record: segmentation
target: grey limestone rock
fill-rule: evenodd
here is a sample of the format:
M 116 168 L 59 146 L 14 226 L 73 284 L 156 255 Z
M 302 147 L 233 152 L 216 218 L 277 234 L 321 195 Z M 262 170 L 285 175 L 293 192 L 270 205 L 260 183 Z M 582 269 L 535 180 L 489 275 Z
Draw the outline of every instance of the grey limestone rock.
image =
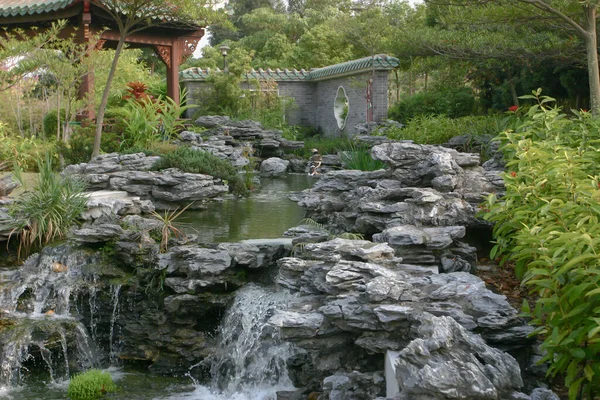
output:
M 187 173 L 174 169 L 167 169 L 160 171 L 149 171 L 160 157 L 147 157 L 143 153 L 122 155 L 114 153 L 97 156 L 90 163 L 67 167 L 63 173 L 80 178 L 90 189 L 95 190 L 123 191 L 140 198 L 142 202 L 130 204 L 121 199 L 99 207 L 107 210 L 111 209 L 120 214 L 147 212 L 152 211 L 152 206 L 143 200 L 150 200 L 157 209 L 173 209 L 181 205 L 186 205 L 194 201 L 201 201 L 218 196 L 228 191 L 228 187 L 223 182 L 208 175 Z M 196 204 L 195 208 L 202 206 Z M 103 199 L 105 203 L 109 200 Z
M 159 256 L 159 269 L 167 269 L 167 273 L 178 275 L 187 278 L 209 279 L 212 277 L 220 274 L 232 266 L 232 258 L 228 251 L 224 250 L 202 248 L 190 245 L 180 246 L 171 248 L 168 252 Z
M 20 186 L 20 183 L 14 178 L 12 174 L 10 174 L 0 177 L 0 197 L 8 196 L 13 190 L 19 186 Z
M 76 229 L 71 232 L 72 238 L 79 243 L 103 243 L 118 237 L 124 233 L 124 231 L 119 224 L 102 224 L 98 225 L 92 226 L 86 228 Z
M 453 319 L 448 317 L 437 317 L 424 313 L 421 318 L 421 325 L 418 329 L 418 337 L 401 350 L 395 364 L 399 390 L 398 399 L 422 400 L 443 399 L 486 399 L 495 400 L 506 397 L 523 386 L 518 362 L 509 355 L 489 346 L 478 336 L 468 332 Z
M 230 118 L 227 116 L 210 115 L 208 116 L 201 116 L 193 123 L 197 126 L 205 128 L 213 128 L 219 126 L 225 125 L 231 122 Z
M 346 373 L 340 372 L 327 377 L 323 381 L 323 392 L 328 396 L 329 400 L 370 400 L 382 394 L 382 388 L 384 380 L 382 372 L 367 373 L 363 373 L 356 371 Z
M 281 333 L 284 338 L 292 337 L 297 338 L 313 337 L 317 335 L 319 329 L 323 323 L 324 317 L 321 313 L 307 313 L 283 310 L 279 310 L 268 321 L 269 324 L 279 328 Z
M 276 177 L 284 175 L 287 171 L 290 162 L 277 157 L 272 157 L 263 161 L 260 165 L 260 175 L 266 177 Z
M 245 243 L 221 243 L 216 248 L 226 250 L 230 255 L 233 262 L 233 266 L 239 266 L 252 269 L 265 268 L 275 264 L 276 261 L 289 253 L 284 247 L 283 245 L 265 245 Z

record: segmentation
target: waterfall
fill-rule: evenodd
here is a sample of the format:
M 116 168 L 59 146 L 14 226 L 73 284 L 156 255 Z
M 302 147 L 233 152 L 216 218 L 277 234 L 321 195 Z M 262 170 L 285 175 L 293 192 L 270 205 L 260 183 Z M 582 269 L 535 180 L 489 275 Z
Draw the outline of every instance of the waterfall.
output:
M 236 297 L 220 326 L 216 354 L 210 362 L 210 367 L 212 379 L 210 387 L 198 385 L 193 393 L 184 396 L 180 395 L 176 398 L 183 398 L 209 400 L 270 400 L 275 399 L 277 391 L 294 389 L 287 371 L 287 360 L 294 355 L 294 349 L 292 345 L 279 339 L 276 332 L 267 322 L 276 309 L 284 307 L 286 302 L 292 298 L 288 292 L 269 289 L 253 284 L 249 284 L 236 292 Z
M 94 345 L 85 326 L 71 312 L 71 296 L 79 290 L 86 290 L 90 285 L 83 280 L 81 272 L 78 268 L 80 253 L 69 253 L 69 249 L 50 249 L 38 255 L 31 256 L 20 269 L 3 272 L 0 293 L 0 388 L 12 388 L 21 385 L 31 376 L 35 374 L 47 377 L 50 382 L 69 379 L 71 373 L 91 368 L 98 365 Z M 92 314 L 92 330 L 95 334 L 93 315 L 95 308 L 95 291 L 90 298 L 90 310 Z
M 121 285 L 117 285 L 112 287 L 112 301 L 113 307 L 110 322 L 109 348 L 109 358 L 111 365 L 116 364 L 117 358 L 115 347 L 115 323 L 117 319 L 118 315 L 119 305 L 119 296 Z

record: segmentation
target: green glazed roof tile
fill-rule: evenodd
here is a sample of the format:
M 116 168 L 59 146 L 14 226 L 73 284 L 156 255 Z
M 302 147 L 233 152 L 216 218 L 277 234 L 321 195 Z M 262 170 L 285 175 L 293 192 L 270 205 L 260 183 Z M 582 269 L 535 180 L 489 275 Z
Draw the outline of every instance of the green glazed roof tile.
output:
M 384 54 L 380 54 L 373 57 L 367 57 L 308 71 L 304 70 L 259 69 L 246 72 L 244 78 L 249 79 L 284 81 L 304 81 L 317 80 L 330 77 L 338 76 L 342 76 L 348 73 L 364 72 L 372 69 L 374 65 L 376 70 L 390 70 L 395 68 L 400 64 L 398 59 Z M 218 73 L 223 72 L 219 69 L 210 69 L 190 68 L 180 72 L 180 80 L 205 80 L 212 73 Z
M 0 17 L 23 16 L 27 15 L 42 14 L 42 13 L 54 11 L 62 9 L 78 1 L 79 0 L 0 0 Z

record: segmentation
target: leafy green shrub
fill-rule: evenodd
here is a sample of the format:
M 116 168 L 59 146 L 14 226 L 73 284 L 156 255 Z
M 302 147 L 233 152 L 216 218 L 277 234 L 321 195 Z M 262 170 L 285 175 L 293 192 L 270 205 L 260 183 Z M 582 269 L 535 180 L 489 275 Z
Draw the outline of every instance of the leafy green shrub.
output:
M 386 136 L 395 140 L 412 140 L 416 143 L 423 144 L 443 144 L 453 137 L 461 135 L 468 134 L 475 136 L 482 135 L 491 135 L 495 136 L 506 127 L 506 121 L 500 117 L 494 116 L 468 116 L 454 119 L 441 115 L 436 116 L 430 115 L 414 117 L 404 128 L 392 128 L 386 131 Z
M 453 88 L 436 91 L 431 90 L 419 93 L 409 97 L 393 105 L 389 110 L 388 114 L 389 118 L 398 121 L 405 123 L 418 116 L 431 114 L 434 115 L 445 115 L 451 118 L 455 118 L 472 114 L 475 106 L 475 98 L 471 89 L 466 87 L 460 88 Z
M 92 369 L 83 373 L 75 375 L 69 382 L 68 395 L 71 400 L 92 400 L 100 398 L 106 394 L 117 391 L 117 387 L 114 383 L 110 374 L 110 373 L 96 369 Z
M 90 160 L 93 148 L 95 132 L 95 124 L 90 126 L 78 127 L 73 133 L 68 143 L 60 141 L 56 143 L 57 151 L 63 156 L 66 165 L 82 163 Z M 101 150 L 105 153 L 117 152 L 120 150 L 121 136 L 113 132 L 104 132 L 102 136 L 102 144 Z
M 44 161 L 39 161 L 38 167 L 40 172 L 37 184 L 32 191 L 25 192 L 18 200 L 9 207 L 9 212 L 16 222 L 15 233 L 19 232 L 19 259 L 28 255 L 35 246 L 41 247 L 56 239 L 65 237 L 69 230 L 76 222 L 86 207 L 87 198 L 83 195 L 84 189 L 83 184 L 68 177 L 62 177 L 53 171 L 50 156 L 46 155 Z
M 126 150 L 130 148 L 148 148 L 154 143 L 169 139 L 183 127 L 183 123 L 180 117 L 185 110 L 192 107 L 191 105 L 181 106 L 168 97 L 155 99 L 148 97 L 137 99 L 130 99 L 124 106 L 112 111 L 115 115 L 122 125 L 123 132 L 123 139 L 121 143 L 121 150 Z M 185 97 L 186 93 L 184 91 L 181 98 Z
M 374 160 L 371 156 L 369 147 L 362 145 L 358 145 L 352 144 L 350 150 L 343 150 L 339 151 L 341 161 L 345 169 L 348 169 L 366 171 L 373 171 L 385 168 L 386 164 L 379 160 Z
M 242 178 L 234 167 L 226 160 L 221 159 L 210 153 L 203 151 L 194 150 L 188 147 L 179 147 L 171 152 L 161 154 L 162 158 L 154 168 L 160 170 L 168 168 L 177 168 L 185 172 L 205 174 L 227 181 L 231 192 L 236 195 L 243 196 L 248 195 L 248 188 L 246 187 Z
M 38 160 L 42 159 L 46 153 L 55 154 L 55 143 L 41 140 L 34 137 L 22 137 L 18 135 L 9 133 L 4 133 L 0 132 L 0 161 L 10 160 L 15 161 L 19 167 L 25 171 L 35 171 L 38 164 Z M 56 159 L 51 160 L 56 163 Z
M 500 199 L 491 194 L 484 206 L 484 218 L 494 223 L 495 245 L 491 253 L 491 258 L 500 257 L 502 262 L 513 261 L 517 274 L 539 299 L 532 310 L 526 302 L 523 310 L 533 318 L 532 323 L 538 326 L 535 333 L 543 336 L 544 360 L 550 363 L 548 374 L 553 377 L 565 375 L 565 386 L 569 388 L 569 399 L 594 399 L 600 392 L 600 273 L 600 154 L 597 147 L 600 142 L 600 120 L 587 113 L 575 113 L 575 118 L 569 119 L 556 108 L 546 107 L 553 99 L 541 97 L 539 89 L 532 98 L 538 100 L 540 104 L 532 106 L 516 129 L 503 132 L 500 136 L 509 172 L 504 175 L 506 194 Z

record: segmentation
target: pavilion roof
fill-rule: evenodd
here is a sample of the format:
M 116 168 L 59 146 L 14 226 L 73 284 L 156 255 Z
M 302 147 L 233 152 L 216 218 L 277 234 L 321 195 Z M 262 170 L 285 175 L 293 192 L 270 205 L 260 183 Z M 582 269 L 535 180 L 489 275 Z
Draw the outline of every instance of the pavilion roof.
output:
M 0 0 L 0 17 L 22 16 L 40 14 L 60 10 L 80 1 L 81 0 Z

